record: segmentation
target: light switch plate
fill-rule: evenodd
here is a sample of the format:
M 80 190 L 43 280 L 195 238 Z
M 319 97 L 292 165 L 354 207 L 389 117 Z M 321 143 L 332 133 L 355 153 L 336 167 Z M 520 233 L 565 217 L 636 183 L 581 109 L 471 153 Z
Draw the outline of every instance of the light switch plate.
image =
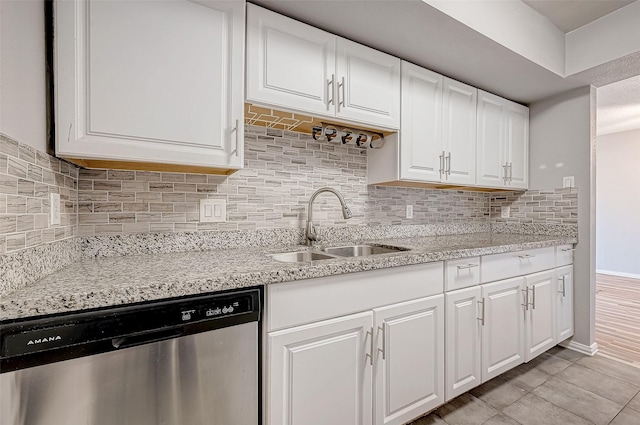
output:
M 61 216 L 60 195 L 57 193 L 50 193 L 50 225 L 61 225 Z
M 200 199 L 200 222 L 227 222 L 226 213 L 226 200 L 222 199 Z

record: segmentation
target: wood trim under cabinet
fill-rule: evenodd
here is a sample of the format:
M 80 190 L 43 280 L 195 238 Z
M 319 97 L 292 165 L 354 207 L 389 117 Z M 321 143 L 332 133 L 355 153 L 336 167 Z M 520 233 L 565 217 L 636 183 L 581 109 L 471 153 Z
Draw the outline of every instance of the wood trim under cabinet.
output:
M 146 162 L 123 161 L 70 158 L 65 158 L 64 159 L 83 168 L 92 169 L 106 169 L 129 170 L 151 171 L 164 172 L 175 172 L 199 174 L 229 175 L 239 170 L 233 169 L 173 164 L 169 164 Z
M 408 187 L 421 188 L 428 188 L 448 190 L 462 190 L 467 191 L 490 192 L 511 192 L 524 191 L 523 189 L 505 188 L 489 188 L 483 187 L 463 186 L 446 184 L 421 182 L 407 181 L 388 181 L 390 182 L 385 182 L 370 184 L 376 186 Z

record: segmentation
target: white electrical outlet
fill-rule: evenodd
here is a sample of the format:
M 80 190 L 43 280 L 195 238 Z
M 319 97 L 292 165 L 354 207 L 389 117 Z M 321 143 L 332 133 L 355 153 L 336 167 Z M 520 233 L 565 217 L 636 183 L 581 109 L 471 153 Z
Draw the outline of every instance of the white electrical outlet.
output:
M 61 217 L 60 196 L 58 193 L 50 193 L 50 225 L 61 225 Z
M 564 177 L 563 178 L 563 188 L 571 188 L 575 187 L 575 180 L 574 176 L 566 176 Z
M 502 206 L 501 209 L 501 218 L 509 218 L 510 216 L 510 206 Z
M 200 199 L 200 222 L 227 222 L 226 211 L 226 200 L 222 199 Z
M 413 205 L 406 205 L 406 218 L 408 219 L 412 219 L 413 217 Z

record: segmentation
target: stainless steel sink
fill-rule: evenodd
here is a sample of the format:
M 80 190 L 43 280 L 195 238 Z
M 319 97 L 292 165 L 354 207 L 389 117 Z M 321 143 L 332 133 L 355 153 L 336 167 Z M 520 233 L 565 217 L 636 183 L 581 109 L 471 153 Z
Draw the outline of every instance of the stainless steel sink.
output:
M 349 246 L 327 247 L 321 250 L 329 254 L 344 257 L 351 257 L 368 256 L 372 255 L 403 251 L 407 251 L 407 248 L 370 245 L 353 245 Z
M 292 263 L 299 262 L 307 262 L 319 260 L 331 259 L 335 257 L 321 253 L 312 251 L 302 251 L 298 252 L 291 252 L 275 254 L 272 255 L 272 258 L 278 261 L 283 262 L 288 262 Z

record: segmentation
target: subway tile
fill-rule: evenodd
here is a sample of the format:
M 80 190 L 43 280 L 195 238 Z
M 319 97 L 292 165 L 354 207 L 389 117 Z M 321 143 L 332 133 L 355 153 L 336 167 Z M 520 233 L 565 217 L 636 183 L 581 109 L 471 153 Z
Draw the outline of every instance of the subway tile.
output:
M 122 203 L 118 202 L 94 202 L 93 206 L 94 212 L 121 212 L 122 210 Z
M 149 182 L 154 181 L 161 181 L 161 173 L 159 172 L 145 171 L 135 171 L 135 180 L 140 181 L 145 181 Z
M 7 194 L 16 194 L 17 192 L 18 179 L 14 176 L 5 175 L 0 173 L 0 193 Z
M 96 180 L 93 182 L 94 190 L 97 191 L 121 191 L 122 187 L 122 183 L 120 181 L 100 180 Z
M 12 233 L 16 232 L 16 215 L 0 215 L 0 234 Z
M 22 179 L 18 179 L 17 188 L 17 194 L 23 196 L 28 196 L 33 197 L 34 195 L 34 182 L 29 180 Z
M 134 202 L 136 201 L 136 197 L 135 193 L 119 192 L 108 192 L 108 201 L 111 202 Z
M 162 213 L 158 212 L 159 213 L 150 212 L 148 213 L 137 213 L 136 216 L 136 221 L 139 222 L 161 222 L 162 220 Z
M 0 152 L 7 154 L 8 156 L 19 157 L 19 150 L 20 152 L 19 144 L 17 141 L 1 137 L 0 136 Z
M 0 234 L 0 254 L 5 253 L 6 251 L 6 236 Z
M 110 180 L 118 180 L 122 181 L 127 180 L 134 180 L 135 178 L 135 171 L 119 170 L 108 170 L 107 175 L 107 179 Z
M 142 233 L 148 233 L 150 230 L 149 223 L 143 223 L 137 222 L 139 223 L 124 223 L 122 224 L 123 228 L 122 229 L 123 233 L 127 234 Z
M 34 228 L 37 229 L 47 229 L 49 225 L 48 223 L 49 219 L 49 215 L 47 214 L 35 214 L 34 217 Z
M 149 211 L 152 212 L 156 212 L 169 213 L 173 212 L 173 204 L 171 203 L 149 203 Z
M 117 223 L 134 223 L 136 222 L 136 218 L 134 213 L 109 213 L 109 222 L 110 224 Z
M 18 215 L 16 218 L 16 232 L 22 232 L 34 230 L 34 216 L 30 214 L 23 215 Z
M 117 234 L 121 234 L 123 229 L 122 224 L 96 224 L 94 227 L 94 233 L 96 236 L 103 235 Z
M 27 232 L 25 237 L 26 247 L 32 247 L 37 246 L 42 244 L 42 231 L 40 230 L 33 230 L 35 231 L 31 231 Z
M 147 212 L 149 209 L 149 204 L 145 202 L 126 202 L 122 204 L 122 211 L 125 212 Z
M 4 154 L 0 153 L 0 174 L 6 174 L 7 172 L 7 166 L 8 158 L 6 154 Z
M 6 209 L 8 214 L 25 214 L 27 211 L 27 198 L 22 196 L 6 195 Z
M 42 182 L 43 176 L 43 172 L 42 168 L 37 165 L 33 164 L 28 164 L 28 169 L 27 178 L 35 182 Z
M 6 236 L 6 252 L 14 251 L 25 248 L 26 244 L 26 237 L 24 233 L 17 233 L 11 234 Z

